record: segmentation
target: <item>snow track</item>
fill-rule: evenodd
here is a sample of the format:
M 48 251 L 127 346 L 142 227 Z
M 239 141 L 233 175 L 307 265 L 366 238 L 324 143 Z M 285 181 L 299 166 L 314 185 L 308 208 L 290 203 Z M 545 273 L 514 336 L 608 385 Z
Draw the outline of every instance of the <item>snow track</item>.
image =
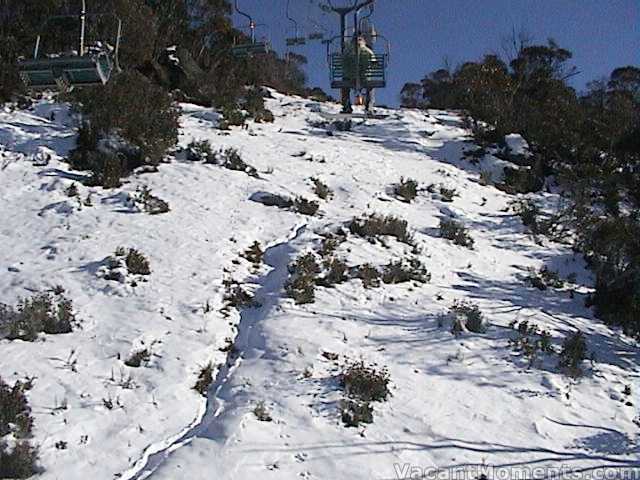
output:
M 218 370 L 217 375 L 209 389 L 206 410 L 203 416 L 178 437 L 150 447 L 132 469 L 122 475 L 124 480 L 142 480 L 152 477 L 153 474 L 172 453 L 188 444 L 195 438 L 202 437 L 222 441 L 225 434 L 220 418 L 227 414 L 240 401 L 233 392 L 229 392 L 227 388 L 230 378 L 244 361 L 258 361 L 264 352 L 264 342 L 259 323 L 265 320 L 272 309 L 276 307 L 280 299 L 282 290 L 288 275 L 287 268 L 291 261 L 291 255 L 295 251 L 292 245 L 306 229 L 306 224 L 296 228 L 290 238 L 266 249 L 263 260 L 271 269 L 265 277 L 259 281 L 260 287 L 254 295 L 259 307 L 244 308 L 240 313 L 241 318 L 238 325 L 238 333 L 226 362 Z

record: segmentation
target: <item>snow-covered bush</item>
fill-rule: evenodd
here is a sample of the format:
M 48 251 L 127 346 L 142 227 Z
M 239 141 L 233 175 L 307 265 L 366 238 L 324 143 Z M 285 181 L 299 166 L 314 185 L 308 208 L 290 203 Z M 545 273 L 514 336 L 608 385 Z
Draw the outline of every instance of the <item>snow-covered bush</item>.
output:
M 134 199 L 135 203 L 139 205 L 143 211 L 152 215 L 156 215 L 169 212 L 170 208 L 168 203 L 160 198 L 152 194 L 150 189 L 146 186 L 142 186 L 141 188 L 138 188 Z
M 450 309 L 450 313 L 453 317 L 454 321 L 452 328 L 452 333 L 461 333 L 461 331 L 465 330 L 476 333 L 484 333 L 486 329 L 483 315 L 478 306 L 478 305 L 468 301 L 455 301 L 453 306 Z
M 227 148 L 217 153 L 218 163 L 222 166 L 230 170 L 239 171 L 243 172 L 250 176 L 257 178 L 259 177 L 257 170 L 253 167 L 247 164 L 242 158 L 237 149 L 233 148 Z
M 373 423 L 373 409 L 369 402 L 360 402 L 347 399 L 340 402 L 341 419 L 346 427 L 357 427 L 364 423 L 369 424 Z
M 139 275 L 151 275 L 150 265 L 148 260 L 143 253 L 135 249 L 131 248 L 126 255 L 125 262 L 127 269 L 130 274 Z
M 389 385 L 390 377 L 386 368 L 378 370 L 375 366 L 366 364 L 361 360 L 350 364 L 348 364 L 340 376 L 340 382 L 347 396 L 353 398 L 366 402 L 375 401 L 385 401 L 390 395 Z
M 253 295 L 245 290 L 242 286 L 234 282 L 229 281 L 225 283 L 226 290 L 224 298 L 226 305 L 239 309 L 252 307 L 257 305 Z
M 559 276 L 558 272 L 550 270 L 547 266 L 543 266 L 537 272 L 534 268 L 529 270 L 529 276 L 525 279 L 530 285 L 542 291 L 550 287 L 559 289 L 564 287 L 564 282 Z
M 515 351 L 522 353 L 528 360 L 528 366 L 531 367 L 534 365 L 540 354 L 550 354 L 554 352 L 551 340 L 551 334 L 546 330 L 540 330 L 535 324 L 524 321 L 517 323 L 515 320 L 510 326 L 517 331 L 517 337 L 509 340 L 509 343 Z
M 377 268 L 370 264 L 364 264 L 357 267 L 356 273 L 356 277 L 361 280 L 365 288 L 376 288 L 380 286 L 380 273 Z
M 135 351 L 123 362 L 128 366 L 134 368 L 139 368 L 143 364 L 148 363 L 151 357 L 151 352 L 146 348 Z
M 294 201 L 294 207 L 295 211 L 304 215 L 311 216 L 315 215 L 320 207 L 318 202 L 306 199 L 303 197 L 298 196 Z
M 560 351 L 559 367 L 572 376 L 576 377 L 582 375 L 583 371 L 581 366 L 583 362 L 588 356 L 588 350 L 585 335 L 580 331 L 576 331 L 564 340 L 561 352 Z
M 273 420 L 266 406 L 264 401 L 259 401 L 254 408 L 253 412 L 255 416 L 259 421 L 266 422 L 270 422 Z
M 417 197 L 418 182 L 414 180 L 401 178 L 400 183 L 393 186 L 393 191 L 396 197 L 399 197 L 403 201 L 409 203 Z
M 142 164 L 158 165 L 167 151 L 177 143 L 179 111 L 174 104 L 171 95 L 162 88 L 134 70 L 130 70 L 118 75 L 96 94 L 95 90 L 78 91 L 74 96 L 75 102 L 83 113 L 93 135 L 97 138 L 107 138 L 116 135 L 140 151 Z M 127 165 L 123 175 L 139 165 Z
M 213 151 L 213 149 L 209 140 L 197 140 L 193 139 L 188 145 L 186 149 L 186 160 L 195 162 L 198 161 L 206 163 L 216 163 L 216 157 Z
M 398 241 L 412 245 L 413 239 L 408 230 L 408 225 L 407 221 L 391 215 L 385 216 L 374 214 L 358 218 L 354 218 L 349 225 L 349 229 L 351 233 L 362 237 L 371 239 L 382 236 L 390 236 L 395 237 Z
M 440 233 L 441 237 L 450 240 L 455 244 L 471 249 L 473 248 L 474 242 L 473 238 L 469 234 L 467 228 L 462 223 L 452 219 L 442 218 L 440 222 Z
M 317 178 L 310 178 L 314 185 L 313 188 L 314 193 L 321 199 L 326 200 L 332 197 L 333 193 L 329 186 Z
M 26 439 L 31 435 L 33 424 L 30 407 L 25 393 L 32 386 L 30 381 L 23 382 L 18 381 L 11 387 L 0 378 L 0 478 L 6 479 L 29 478 L 37 472 L 36 465 L 38 455 L 37 448 L 33 447 Z
M 349 269 L 345 261 L 339 258 L 330 258 L 323 262 L 327 272 L 317 283 L 322 286 L 328 287 L 348 281 L 349 277 L 348 275 Z
M 383 268 L 382 275 L 382 281 L 387 284 L 395 284 L 407 282 L 412 280 L 423 283 L 430 281 L 431 276 L 422 263 L 418 259 L 414 258 L 407 262 L 401 261 L 396 262 L 392 261 Z
M 441 185 L 439 189 L 440 196 L 442 201 L 445 202 L 453 202 L 454 198 L 458 195 L 457 190 L 454 188 L 448 188 L 442 185 Z
M 206 396 L 208 390 L 210 386 L 213 382 L 213 374 L 214 368 L 213 364 L 210 362 L 204 366 L 200 369 L 197 380 L 193 388 L 195 390 L 203 396 Z
M 254 243 L 241 254 L 241 256 L 250 262 L 255 266 L 253 267 L 258 267 L 263 260 L 264 252 L 259 242 L 255 241 Z
M 35 341 L 40 333 L 53 334 L 63 334 L 70 333 L 77 322 L 73 310 L 72 302 L 60 293 L 45 292 L 37 294 L 30 298 L 21 300 L 16 308 L 6 305 L 0 304 L 0 336 L 12 340 Z
M 299 257 L 289 268 L 291 276 L 285 288 L 288 295 L 293 298 L 296 304 L 303 304 L 312 303 L 315 299 L 315 289 L 318 275 L 321 271 L 321 267 L 317 262 L 315 255 L 311 252 Z

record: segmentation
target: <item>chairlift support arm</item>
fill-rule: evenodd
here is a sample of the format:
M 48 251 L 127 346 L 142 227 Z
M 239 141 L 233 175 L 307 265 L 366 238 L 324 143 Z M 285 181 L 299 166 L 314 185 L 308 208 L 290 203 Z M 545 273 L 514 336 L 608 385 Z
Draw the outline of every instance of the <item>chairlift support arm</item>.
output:
M 249 26 L 251 33 L 251 39 L 252 43 L 255 43 L 255 30 L 256 26 L 251 16 L 248 14 L 240 10 L 238 6 L 238 0 L 235 0 L 234 3 L 235 9 L 237 13 L 243 16 L 249 20 Z

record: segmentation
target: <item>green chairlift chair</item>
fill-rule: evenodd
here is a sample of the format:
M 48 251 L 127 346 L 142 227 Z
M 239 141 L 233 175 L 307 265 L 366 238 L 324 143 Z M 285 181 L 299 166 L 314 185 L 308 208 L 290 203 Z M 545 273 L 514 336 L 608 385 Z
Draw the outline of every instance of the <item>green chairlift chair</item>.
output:
M 342 39 L 339 37 L 334 37 L 331 42 L 327 43 L 328 57 L 330 72 L 331 88 L 338 89 L 348 88 L 357 90 L 364 89 L 368 89 L 385 88 L 387 83 L 387 74 L 389 54 L 389 43 L 384 37 L 377 35 L 376 37 L 383 40 L 386 44 L 384 53 L 376 52 L 370 60 L 361 65 L 351 49 L 351 52 L 332 51 L 331 48 L 333 41 Z M 355 69 L 359 70 L 359 75 L 355 74 Z
M 232 55 L 237 58 L 246 58 L 269 53 L 271 49 L 268 41 L 256 41 L 256 36 L 255 32 L 257 27 L 264 26 L 263 24 L 256 24 L 253 20 L 251 16 L 239 10 L 237 0 L 234 3 L 236 12 L 249 20 L 248 28 L 250 42 L 244 41 L 234 44 L 231 49 Z
M 80 16 L 57 16 L 49 18 L 45 23 L 45 27 L 52 20 L 79 19 L 81 23 L 81 29 L 80 48 L 79 52 L 46 56 L 41 54 L 41 35 L 37 38 L 33 58 L 19 61 L 18 67 L 20 76 L 29 90 L 36 90 L 55 89 L 66 91 L 79 88 L 103 85 L 109 81 L 115 71 L 120 71 L 118 56 L 122 27 L 121 21 L 116 16 L 117 24 L 117 30 L 116 45 L 114 50 L 104 47 L 85 47 L 85 23 L 87 17 L 96 17 L 105 15 L 87 15 L 83 0 L 83 9 Z

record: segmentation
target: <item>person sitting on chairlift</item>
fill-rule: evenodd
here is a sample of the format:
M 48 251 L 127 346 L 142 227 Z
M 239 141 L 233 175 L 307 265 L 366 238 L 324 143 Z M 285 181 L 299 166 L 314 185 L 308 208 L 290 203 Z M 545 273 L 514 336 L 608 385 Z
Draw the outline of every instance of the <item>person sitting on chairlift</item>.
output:
M 372 62 L 375 62 L 375 55 L 372 49 L 368 46 L 364 36 L 357 36 L 358 50 L 358 59 L 356 59 L 354 42 L 350 42 L 345 50 L 344 63 L 344 79 L 349 82 L 356 84 L 356 68 L 358 68 L 359 80 L 361 90 L 365 90 L 364 103 L 366 112 L 370 110 L 372 95 L 372 89 L 365 86 L 367 83 L 367 72 Z M 344 100 L 343 113 L 352 113 L 353 111 L 351 104 L 350 89 L 346 88 L 343 96 Z M 360 90 L 356 93 L 358 100 L 362 98 Z

